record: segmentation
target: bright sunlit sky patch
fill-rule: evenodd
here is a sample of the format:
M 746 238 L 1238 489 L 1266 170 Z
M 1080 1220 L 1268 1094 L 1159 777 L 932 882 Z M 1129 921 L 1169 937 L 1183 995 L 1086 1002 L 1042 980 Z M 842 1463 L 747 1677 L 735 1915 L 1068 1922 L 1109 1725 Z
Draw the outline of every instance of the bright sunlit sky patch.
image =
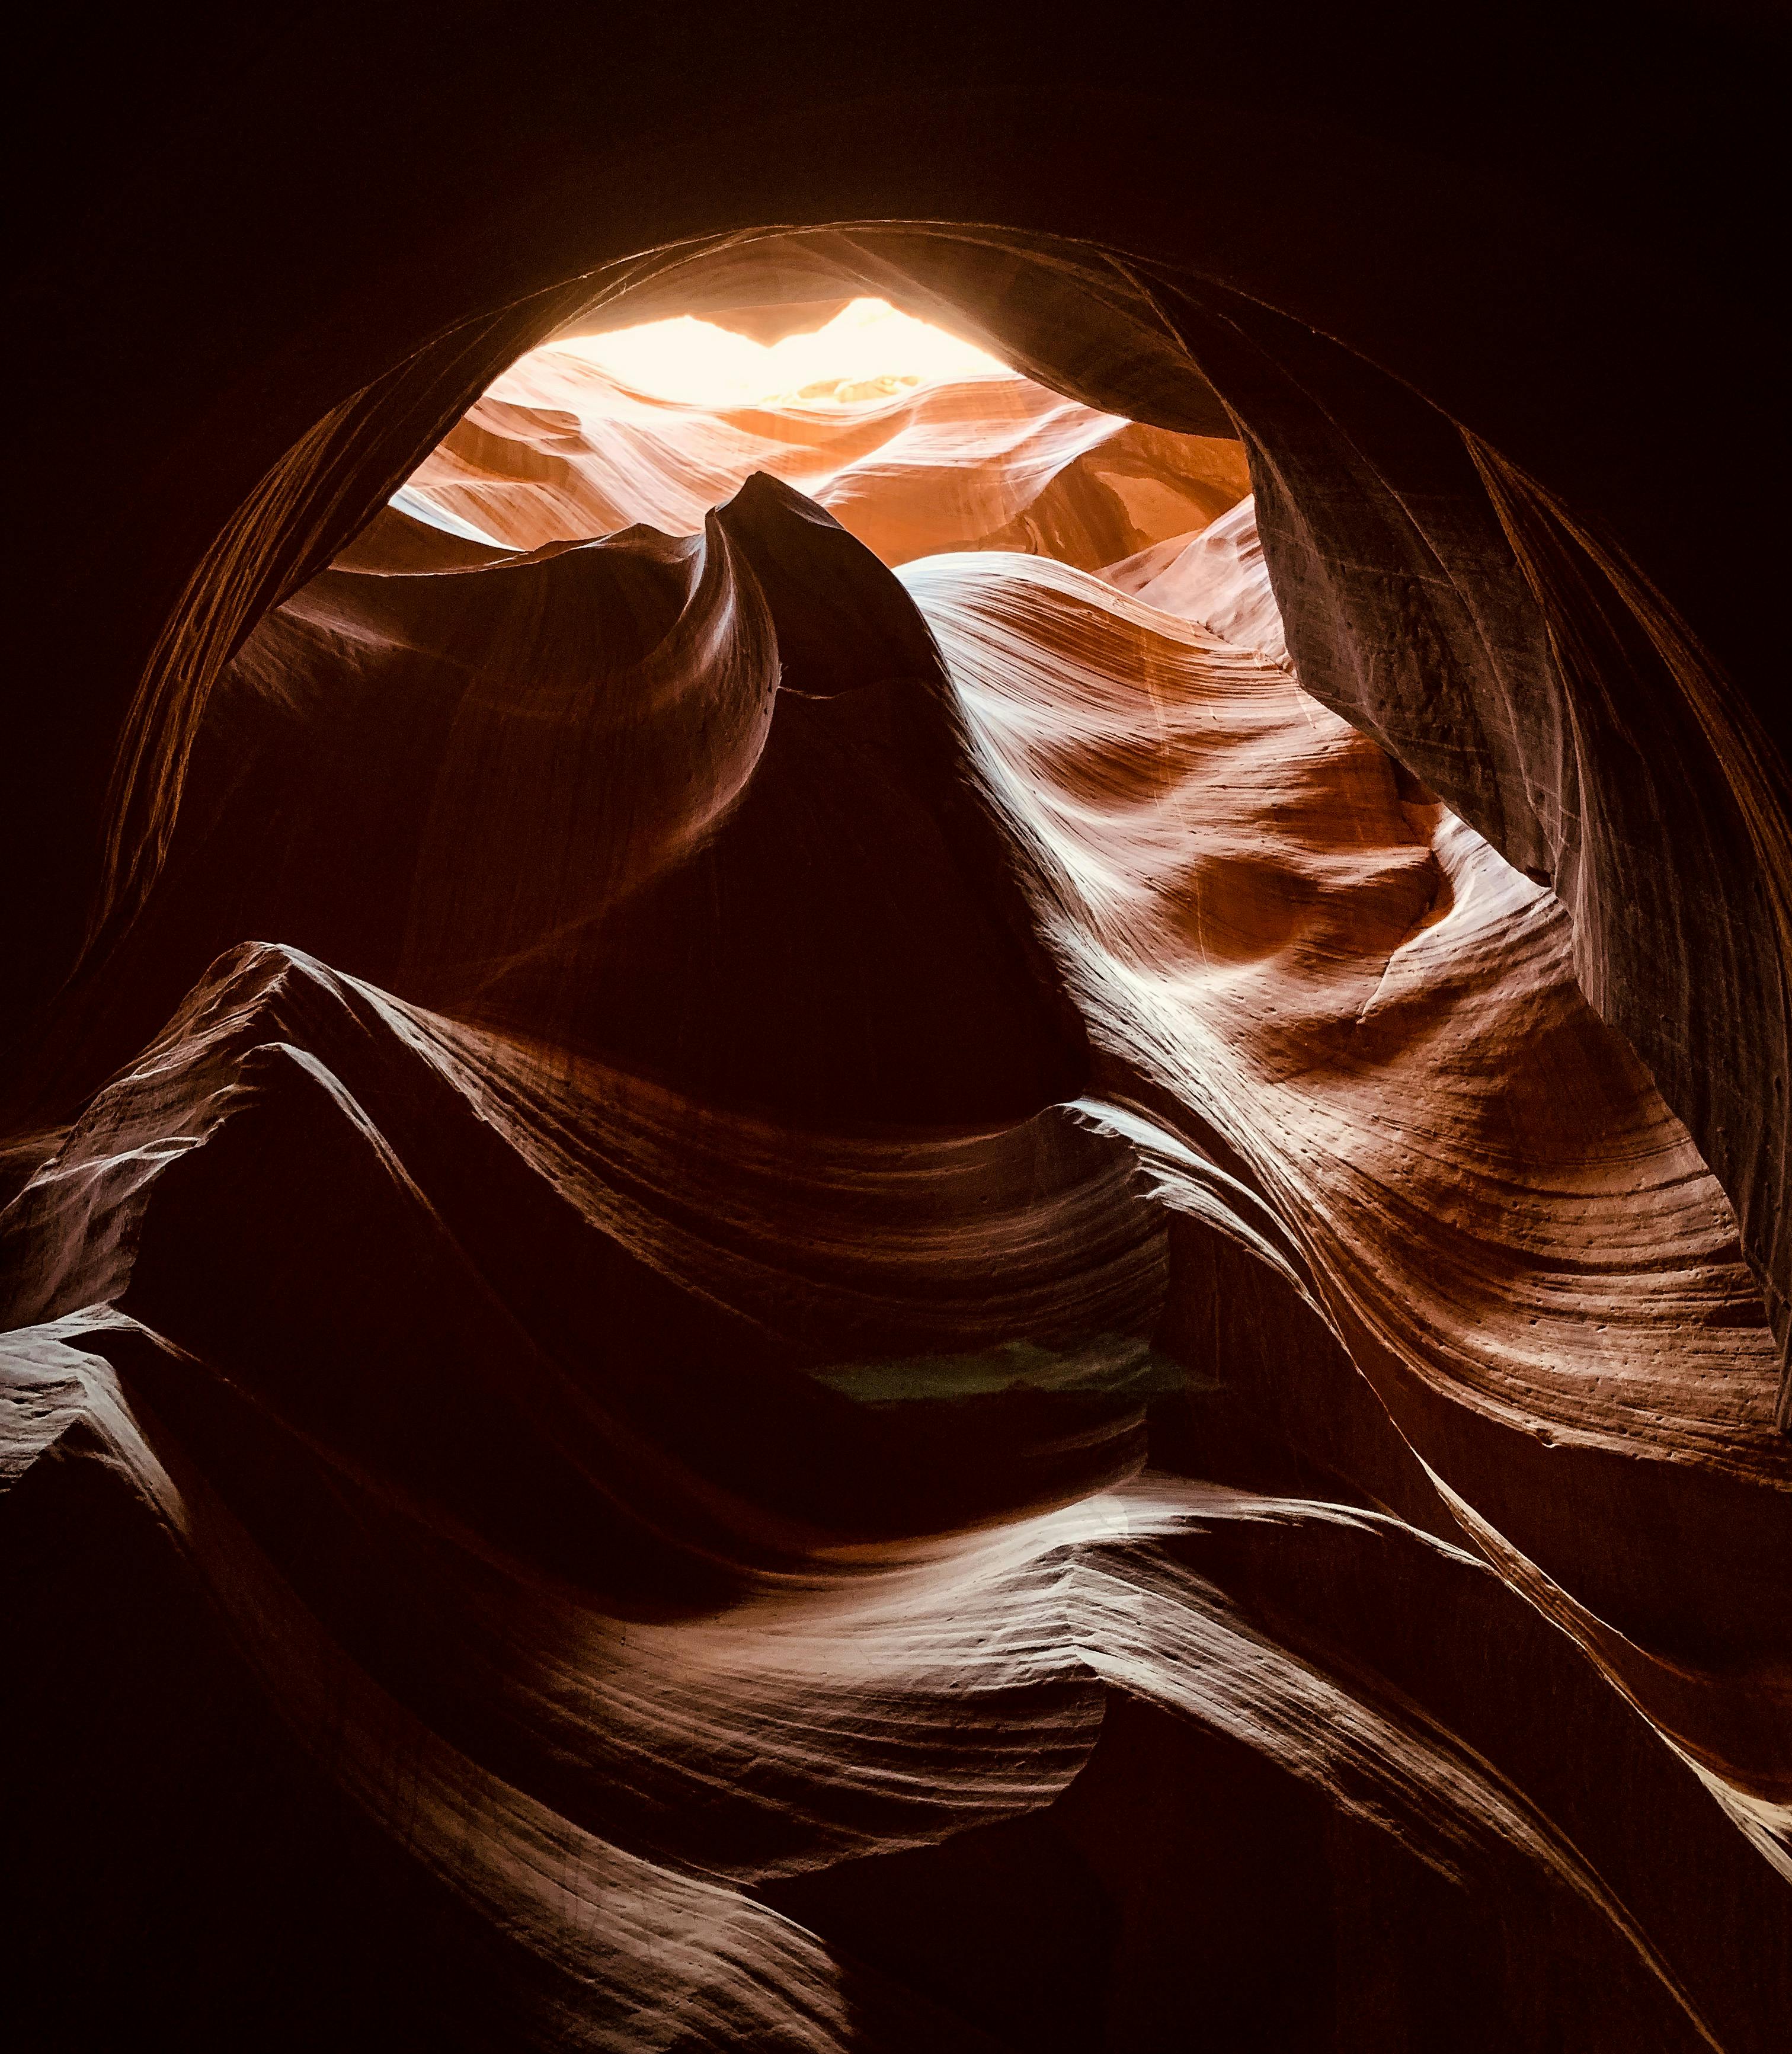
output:
M 873 297 L 854 300 L 818 331 L 790 335 L 769 346 L 695 317 L 679 317 L 597 336 L 578 337 L 554 344 L 554 349 L 592 361 L 638 391 L 667 399 L 713 407 L 748 406 L 801 399 L 809 403 L 853 403 L 880 399 L 923 383 L 1001 373 L 1006 368 L 991 356 Z

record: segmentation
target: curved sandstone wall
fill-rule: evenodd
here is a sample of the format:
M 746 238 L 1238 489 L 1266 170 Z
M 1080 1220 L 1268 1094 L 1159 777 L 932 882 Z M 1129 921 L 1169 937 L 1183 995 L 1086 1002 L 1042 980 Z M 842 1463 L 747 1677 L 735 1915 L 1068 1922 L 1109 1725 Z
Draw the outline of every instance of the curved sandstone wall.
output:
M 1497 151 L 1396 118 L 1407 73 L 1330 42 L 1325 66 L 1218 18 L 1087 54 L 1087 77 L 970 7 L 937 39 L 839 22 L 800 84 L 776 33 L 632 27 L 447 8 L 421 41 L 368 21 L 313 48 L 310 18 L 199 54 L 132 180 L 68 166 L 69 230 L 25 281 L 49 349 L 24 443 L 20 761 L 0 1208 L 0 1454 L 22 2015 L 45 2044 L 471 2048 L 1768 2048 L 1792 2008 L 1792 1457 L 1786 1436 L 1792 862 L 1746 477 L 1684 427 L 1723 329 L 1747 418 L 1751 335 L 1717 273 L 1662 293 L 1677 215 L 1575 226 L 1559 135 L 1494 64 Z M 605 366 L 590 339 L 682 313 L 772 337 L 875 297 L 979 347 L 994 367 L 733 403 L 656 397 Z M 129 406 L 96 372 L 103 297 L 139 321 Z M 1680 64 L 1664 163 L 1703 137 L 1696 65 Z

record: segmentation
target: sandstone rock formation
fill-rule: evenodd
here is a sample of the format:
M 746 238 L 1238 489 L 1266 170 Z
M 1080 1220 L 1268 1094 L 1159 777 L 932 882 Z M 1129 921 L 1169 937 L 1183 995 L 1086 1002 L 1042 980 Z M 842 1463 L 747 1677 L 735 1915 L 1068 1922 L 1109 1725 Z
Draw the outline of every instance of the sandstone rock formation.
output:
M 147 2024 L 193 2047 L 1768 2049 L 1792 2015 L 1792 1446 L 1786 1427 L 1789 831 L 1783 759 L 1641 514 L 1629 533 L 1421 367 L 1144 226 L 987 226 L 933 206 L 794 210 L 754 193 L 608 245 L 471 240 L 476 297 L 400 346 L 368 297 L 332 305 L 343 353 L 214 377 L 183 448 L 118 490 L 171 494 L 140 575 L 69 663 L 135 652 L 79 726 L 43 712 L 42 906 L 22 911 L 0 1177 L 0 1447 L 22 2020 L 33 2044 L 117 2045 Z M 714 402 L 656 394 L 607 368 L 602 337 L 687 314 L 769 341 L 876 297 L 990 352 L 994 366 Z M 500 127 L 477 172 L 509 190 Z
M 837 388 L 725 409 L 675 402 L 632 389 L 571 340 L 538 349 L 498 380 L 407 482 L 397 503 L 427 519 L 438 513 L 513 549 L 608 535 L 637 523 L 683 533 L 757 471 L 795 485 L 889 565 L 952 548 L 1041 552 L 1091 569 L 1203 526 L 1249 489 L 1243 450 L 1235 439 L 1169 435 L 1077 403 L 998 366 L 971 377 L 928 379 L 885 392 L 841 396 Z

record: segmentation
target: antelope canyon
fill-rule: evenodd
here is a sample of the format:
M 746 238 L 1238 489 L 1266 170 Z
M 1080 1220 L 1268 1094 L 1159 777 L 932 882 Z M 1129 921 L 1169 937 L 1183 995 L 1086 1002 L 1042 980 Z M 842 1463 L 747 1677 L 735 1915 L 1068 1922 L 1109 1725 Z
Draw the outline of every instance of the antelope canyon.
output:
M 451 5 L 42 34 L 33 146 L 49 182 L 18 265 L 22 406 L 0 1171 L 0 1529 L 5 1532 L 9 1947 L 18 2044 L 37 2048 L 951 2050 L 1073 2054 L 1778 2048 L 1792 2025 L 1792 862 L 1770 342 L 1756 244 L 1778 26 L 1754 8 L 1605 10 L 1251 21 L 1199 8 L 1067 41 L 975 3 L 910 22 Z

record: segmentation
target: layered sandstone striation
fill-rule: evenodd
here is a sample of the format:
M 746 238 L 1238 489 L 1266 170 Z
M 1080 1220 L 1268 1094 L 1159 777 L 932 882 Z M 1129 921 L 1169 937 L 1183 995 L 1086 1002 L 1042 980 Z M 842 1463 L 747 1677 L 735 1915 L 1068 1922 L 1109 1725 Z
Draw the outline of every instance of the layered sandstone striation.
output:
M 479 399 L 351 541 L 257 622 L 194 706 L 141 904 L 62 1012 L 45 1121 L 14 1137 L 4 1245 L 6 1515 L 24 1567 L 27 1753 L 81 1752 L 121 1830 L 100 1849 L 33 1825 L 39 1916 L 97 1934 L 88 1977 L 55 2001 L 78 2027 L 152 2001 L 202 2042 L 261 2018 L 270 1983 L 301 1989 L 265 2044 L 300 2044 L 349 2005 L 360 2031 L 486 2047 L 1148 2047 L 1185 2044 L 1195 2019 L 1233 2044 L 1766 2048 L 1791 2001 L 1792 1456 L 1774 1426 L 1779 1356 L 1729 1198 L 1636 1051 L 1593 1005 L 1570 911 L 1297 670 L 1238 442 L 1132 424 L 1014 372 L 720 411 L 638 392 L 566 344 L 524 356 Z M 259 1899 L 220 1895 L 254 1843 L 280 1871 Z M 157 1901 L 140 1904 L 135 1845 L 158 1849 Z
M 576 336 L 536 349 L 496 381 L 405 483 L 396 504 L 428 520 L 432 513 L 508 549 L 605 536 L 637 524 L 683 534 L 758 471 L 796 486 L 888 565 L 951 549 L 1002 549 L 1046 554 L 1093 569 L 1178 535 L 1186 539 L 1249 490 L 1243 451 L 1235 439 L 1168 435 L 1079 403 L 995 363 L 955 376 L 946 371 L 860 380 L 826 380 L 747 403 L 675 399 L 635 388 Z M 872 314 L 883 303 L 861 299 L 843 314 Z

